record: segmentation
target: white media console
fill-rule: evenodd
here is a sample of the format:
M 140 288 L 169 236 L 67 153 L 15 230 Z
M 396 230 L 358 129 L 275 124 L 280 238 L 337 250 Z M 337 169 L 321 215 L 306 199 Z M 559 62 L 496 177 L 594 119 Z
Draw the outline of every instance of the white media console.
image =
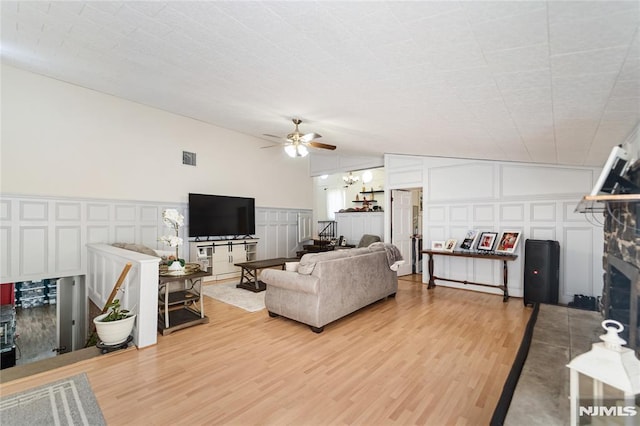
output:
M 209 272 L 210 275 L 203 278 L 204 281 L 218 280 L 240 276 L 241 268 L 234 265 L 238 263 L 256 260 L 258 239 L 233 239 L 230 240 L 193 241 L 189 243 L 190 247 L 190 257 L 191 261 L 200 264 L 202 270 Z

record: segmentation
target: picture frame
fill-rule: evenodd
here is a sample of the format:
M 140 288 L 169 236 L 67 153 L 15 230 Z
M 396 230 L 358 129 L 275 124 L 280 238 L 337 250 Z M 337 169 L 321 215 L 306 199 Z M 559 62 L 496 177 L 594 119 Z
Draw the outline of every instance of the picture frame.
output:
M 514 253 L 517 248 L 521 236 L 521 232 L 518 230 L 505 230 L 501 235 L 495 250 L 498 253 Z
M 445 243 L 444 250 L 449 252 L 453 252 L 456 246 L 457 240 L 455 239 L 448 239 Z
M 470 229 L 472 230 L 468 230 L 461 244 L 460 245 L 460 249 L 465 250 L 472 250 L 478 239 L 480 233 L 479 230 L 475 229 Z
M 498 235 L 498 232 L 482 232 L 480 235 L 477 246 L 477 250 L 484 251 L 492 251 L 495 242 Z
M 431 245 L 431 249 L 434 250 L 444 250 L 445 244 L 445 242 L 443 241 L 432 241 Z

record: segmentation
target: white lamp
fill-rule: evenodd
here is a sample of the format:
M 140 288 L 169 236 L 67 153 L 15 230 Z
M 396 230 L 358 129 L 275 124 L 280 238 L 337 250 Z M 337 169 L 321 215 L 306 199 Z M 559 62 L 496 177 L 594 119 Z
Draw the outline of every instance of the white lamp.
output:
M 622 391 L 624 395 L 625 407 L 620 407 L 615 413 L 626 417 L 626 424 L 633 425 L 640 418 L 640 414 L 635 407 L 635 395 L 640 394 L 640 362 L 635 356 L 634 351 L 621 345 L 627 343 L 617 335 L 625 328 L 618 321 L 606 320 L 601 323 L 607 334 L 599 336 L 603 343 L 593 343 L 591 351 L 575 357 L 567 366 L 570 370 L 571 425 L 579 425 L 580 417 L 579 398 L 579 374 L 593 378 L 593 407 L 585 407 L 591 416 L 596 405 L 602 405 L 603 397 L 603 383 Z M 610 323 L 614 326 L 606 326 Z

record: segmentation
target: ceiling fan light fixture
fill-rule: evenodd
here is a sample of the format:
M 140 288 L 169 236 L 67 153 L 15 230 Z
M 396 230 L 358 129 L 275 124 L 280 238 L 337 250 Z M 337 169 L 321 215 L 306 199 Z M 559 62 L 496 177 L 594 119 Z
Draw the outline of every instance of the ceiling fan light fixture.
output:
M 308 155 L 308 150 L 304 145 L 298 144 L 287 144 L 284 148 L 288 156 L 292 158 L 299 157 L 304 157 Z

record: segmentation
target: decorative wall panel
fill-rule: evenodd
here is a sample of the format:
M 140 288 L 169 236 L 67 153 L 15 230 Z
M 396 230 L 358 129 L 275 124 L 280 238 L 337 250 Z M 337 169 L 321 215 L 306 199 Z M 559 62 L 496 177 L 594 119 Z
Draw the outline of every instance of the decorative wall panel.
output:
M 94 204 L 92 203 L 87 205 L 87 219 L 89 222 L 98 221 L 110 221 L 110 210 L 108 204 Z
M 427 220 L 431 222 L 441 222 L 445 220 L 446 208 L 444 207 L 438 206 L 440 207 L 428 207 L 427 210 Z
M 82 254 L 83 252 L 81 244 L 81 230 L 80 226 L 61 226 L 56 228 L 55 237 L 55 269 L 58 275 L 77 271 L 82 268 Z
M 557 240 L 556 235 L 556 227 L 544 227 L 534 226 L 536 227 L 531 227 L 527 239 L 548 240 Z M 521 240 L 520 244 L 524 244 L 524 240 Z
M 416 161 L 423 160 L 423 176 L 428 176 L 423 187 L 425 193 L 423 226 L 424 246 L 429 248 L 433 240 L 459 239 L 464 227 L 497 232 L 514 229 L 523 231 L 517 251 L 518 259 L 509 263 L 509 291 L 512 296 L 523 296 L 523 268 L 525 239 L 557 240 L 562 249 L 560 287 L 560 303 L 568 303 L 575 294 L 593 295 L 593 287 L 601 284 L 602 231 L 598 222 L 602 222 L 602 215 L 589 216 L 574 212 L 577 202 L 591 190 L 594 168 L 485 161 L 476 161 L 434 157 L 416 157 Z M 456 259 L 455 263 L 442 256 L 435 256 L 437 275 L 458 277 L 466 274 L 466 280 L 498 284 L 502 276 L 501 262 L 494 262 Z M 478 286 L 441 282 L 440 285 L 465 288 L 496 293 L 501 291 Z M 388 168 L 394 156 L 387 156 L 387 181 L 393 181 L 396 170 Z M 466 207 L 469 216 L 466 222 L 462 212 Z M 429 279 L 424 268 L 423 283 Z
M 48 217 L 48 202 L 44 201 L 40 202 L 36 201 L 21 201 L 20 204 L 20 221 L 46 221 Z
M 524 215 L 524 204 L 501 204 L 500 207 L 500 220 L 503 222 L 522 222 L 525 220 Z
M 593 170 L 589 169 L 538 166 L 532 165 L 504 165 L 500 165 L 501 173 L 501 189 L 500 194 L 501 198 L 532 198 L 542 197 L 549 198 L 557 195 L 570 194 L 586 194 L 590 192 L 593 178 Z
M 11 235 L 11 229 L 8 227 L 0 227 L 0 248 L 1 252 L 0 259 L 0 267 L 3 272 L 3 275 L 8 276 L 12 276 L 12 268 Z
M 494 169 L 492 164 L 474 163 L 432 168 L 429 172 L 427 197 L 430 202 L 437 202 L 455 200 L 469 201 L 482 199 L 493 198 L 495 185 L 494 178 Z
M 592 294 L 593 288 L 593 276 L 592 272 L 593 252 L 593 229 L 589 227 L 565 228 L 563 237 L 564 245 L 561 244 L 561 256 L 564 261 L 561 268 L 564 286 L 561 286 L 561 295 L 565 295 L 565 300 L 572 297 L 575 294 Z
M 450 214 L 450 221 L 455 222 L 467 222 L 468 220 L 468 210 L 469 210 L 467 206 L 451 206 L 449 210 Z
M 555 222 L 556 218 L 556 203 L 548 202 L 550 203 L 532 203 L 530 207 L 530 222 Z
M 144 206 L 140 208 L 140 220 L 144 222 L 157 222 L 158 218 L 162 216 L 162 211 L 156 206 Z M 185 214 L 185 219 L 187 219 L 186 216 Z
M 56 202 L 55 205 L 55 215 L 56 221 L 81 221 L 81 203 Z
M 109 236 L 109 226 L 106 225 L 102 226 L 97 226 L 91 225 L 86 227 L 87 231 L 87 244 L 94 243 L 108 243 L 112 240 Z
M 473 208 L 473 222 L 481 223 L 488 222 L 495 222 L 495 205 L 488 205 L 484 204 L 482 205 L 475 205 L 471 208 Z
M 115 220 L 120 222 L 124 221 L 129 222 L 136 220 L 136 210 L 135 206 L 128 206 L 116 205 L 114 209 L 115 211 Z
M 48 229 L 44 226 L 22 226 L 19 231 L 19 244 L 20 250 L 19 254 L 20 264 L 20 268 L 19 275 L 28 276 L 39 274 L 46 274 L 48 271 Z M 18 281 L 16 280 L 3 280 L 3 282 L 10 281 Z
M 136 242 L 136 227 L 133 225 L 118 225 L 114 227 L 115 231 L 115 242 Z
M 12 205 L 11 201 L 7 200 L 0 200 L 0 220 L 5 221 L 11 220 L 11 205 Z

